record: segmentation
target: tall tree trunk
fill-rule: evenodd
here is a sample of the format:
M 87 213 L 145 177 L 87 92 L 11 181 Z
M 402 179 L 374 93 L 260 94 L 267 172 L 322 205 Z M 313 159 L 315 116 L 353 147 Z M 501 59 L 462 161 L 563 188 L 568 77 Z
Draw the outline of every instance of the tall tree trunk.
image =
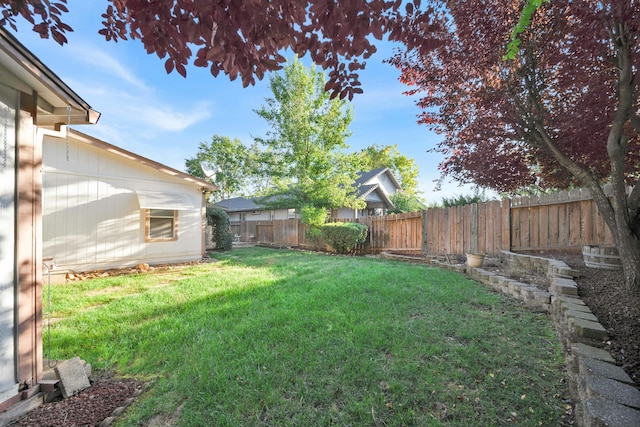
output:
M 626 285 L 640 291 L 640 238 L 634 223 L 637 219 L 636 214 L 630 211 L 627 198 L 625 176 L 625 163 L 628 152 L 628 141 L 625 132 L 625 128 L 635 113 L 634 107 L 636 100 L 632 51 L 629 44 L 632 39 L 626 26 L 619 24 L 612 28 L 610 34 L 616 49 L 616 58 L 618 73 L 618 105 L 610 129 L 607 142 L 607 150 L 611 163 L 611 173 L 610 180 L 613 190 L 613 222 L 610 217 L 607 222 L 615 237 L 616 243 L 621 259 Z
M 634 231 L 635 227 L 630 220 L 629 211 L 627 205 L 627 199 L 624 189 L 624 182 L 617 184 L 622 187 L 622 192 L 616 191 L 614 186 L 614 197 L 611 201 L 599 185 L 592 183 L 588 186 L 591 190 L 592 196 L 607 225 L 613 234 L 616 246 L 620 256 L 625 284 L 629 290 L 634 290 L 640 293 L 640 241 Z

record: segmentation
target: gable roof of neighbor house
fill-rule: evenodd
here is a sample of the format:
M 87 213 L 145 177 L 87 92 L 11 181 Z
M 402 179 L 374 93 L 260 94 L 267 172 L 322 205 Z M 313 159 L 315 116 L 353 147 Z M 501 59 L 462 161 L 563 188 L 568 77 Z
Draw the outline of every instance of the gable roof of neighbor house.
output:
M 361 172 L 355 182 L 355 185 L 358 186 L 358 197 L 363 199 L 368 202 L 369 196 L 375 192 L 382 198 L 388 206 L 395 206 L 387 194 L 383 191 L 376 192 L 380 187 L 379 181 L 378 181 L 381 176 L 386 174 L 397 189 L 401 189 L 401 186 L 393 174 L 388 167 L 381 167 L 368 172 Z
M 67 85 L 12 35 L 4 28 L 0 26 L 0 79 L 8 85 L 20 90 L 22 108 L 30 111 L 34 119 L 34 123 L 39 126 L 57 127 L 68 124 L 96 124 L 101 114 L 96 111 Z
M 358 185 L 364 185 L 370 183 L 374 179 L 379 177 L 384 174 L 388 172 L 387 176 L 388 175 L 396 187 L 396 188 L 400 189 L 401 187 L 395 176 L 393 174 L 388 167 L 382 167 L 375 169 L 368 172 L 362 172 L 358 173 L 359 177 L 356 179 L 355 184 Z
M 202 191 L 212 192 L 218 189 L 218 186 L 201 179 L 175 169 L 124 149 L 73 129 L 69 129 L 69 135 L 79 141 L 88 145 L 99 148 L 140 164 L 144 165 L 171 176 L 182 179 L 200 187 Z
M 380 187 L 379 183 L 375 181 L 382 175 L 386 173 L 396 188 L 401 190 L 401 187 L 390 169 L 386 167 L 382 167 L 371 171 L 358 173 L 358 178 L 354 181 L 354 185 L 358 187 L 357 197 L 370 202 L 374 199 L 368 200 L 374 192 L 379 195 L 387 205 L 394 206 L 388 195 L 383 191 L 377 191 Z M 264 206 L 256 203 L 257 198 L 235 197 L 217 202 L 215 205 L 230 213 L 237 212 L 255 211 L 264 210 Z

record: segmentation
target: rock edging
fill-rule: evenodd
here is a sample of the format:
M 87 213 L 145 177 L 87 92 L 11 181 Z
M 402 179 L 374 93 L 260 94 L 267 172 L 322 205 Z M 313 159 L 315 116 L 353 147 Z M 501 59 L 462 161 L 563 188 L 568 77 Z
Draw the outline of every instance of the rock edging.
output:
M 631 379 L 604 348 L 604 342 L 608 339 L 606 330 L 578 295 L 578 287 L 574 280 L 579 274 L 561 261 L 506 251 L 501 251 L 500 258 L 512 269 L 521 269 L 525 271 L 535 271 L 546 276 L 550 284 L 548 292 L 481 268 L 471 268 L 459 265 L 453 265 L 421 257 L 407 257 L 383 253 L 380 257 L 434 265 L 466 274 L 471 278 L 499 292 L 519 300 L 533 309 L 539 309 L 550 313 L 565 354 L 565 360 L 569 375 L 569 389 L 573 400 L 576 425 L 584 427 L 627 427 L 640 425 L 640 392 Z

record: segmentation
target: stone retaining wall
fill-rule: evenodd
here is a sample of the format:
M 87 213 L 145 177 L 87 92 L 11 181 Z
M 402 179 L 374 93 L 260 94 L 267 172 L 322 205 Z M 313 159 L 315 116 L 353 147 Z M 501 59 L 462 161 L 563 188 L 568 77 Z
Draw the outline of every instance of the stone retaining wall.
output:
M 431 264 L 466 274 L 473 279 L 499 292 L 519 300 L 531 308 L 549 312 L 554 323 L 557 334 L 563 348 L 569 376 L 569 388 L 574 404 L 576 425 L 584 427 L 625 427 L 640 426 L 640 392 L 631 379 L 603 347 L 608 338 L 606 330 L 578 295 L 578 287 L 574 280 L 578 273 L 561 261 L 505 251 L 501 251 L 501 259 L 510 271 L 521 270 L 546 276 L 550 284 L 548 292 L 481 268 L 472 268 L 440 262 L 436 259 L 382 254 L 384 258 Z

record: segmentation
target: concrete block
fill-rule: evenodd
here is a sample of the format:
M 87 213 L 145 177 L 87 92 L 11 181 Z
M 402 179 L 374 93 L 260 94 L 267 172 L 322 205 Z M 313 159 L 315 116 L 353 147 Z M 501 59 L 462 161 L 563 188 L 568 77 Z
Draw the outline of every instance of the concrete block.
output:
M 564 313 L 566 319 L 574 318 L 578 319 L 587 320 L 593 322 L 598 322 L 598 321 L 597 317 L 590 312 L 575 310 L 568 310 Z
M 60 388 L 64 398 L 67 398 L 78 393 L 83 390 L 90 387 L 90 383 L 84 365 L 79 357 L 75 357 L 61 363 L 55 367 L 55 371 L 60 381 Z
M 609 352 L 603 349 L 595 347 L 582 343 L 575 343 L 571 345 L 571 352 L 576 356 L 587 357 L 614 364 L 615 362 Z
M 582 299 L 576 296 L 560 295 L 554 297 L 554 303 L 565 304 L 573 304 L 583 306 L 587 307 L 586 306 L 586 305 Z
M 562 302 L 564 303 L 561 303 L 561 309 L 564 311 L 573 311 L 587 313 L 592 313 L 589 307 L 585 305 L 574 304 L 566 302 Z
M 542 304 L 547 304 L 547 305 L 551 303 L 551 293 L 549 292 L 537 289 L 533 294 L 534 294 L 534 298 L 537 303 Z
M 584 376 L 591 375 L 597 375 L 631 385 L 635 385 L 634 381 L 627 374 L 622 367 L 588 357 L 579 357 L 577 362 L 579 373 Z
M 570 326 L 573 330 L 575 334 L 581 337 L 594 340 L 604 340 L 608 339 L 607 331 L 604 328 L 600 323 L 576 318 L 569 318 L 568 322 Z
M 583 400 L 595 398 L 602 398 L 638 410 L 640 409 L 640 391 L 633 386 L 600 376 L 585 376 L 579 383 L 579 393 Z
M 562 295 L 572 295 L 577 296 L 578 294 L 577 284 L 572 280 L 561 278 L 554 278 L 550 287 L 554 292 L 555 294 Z
M 515 281 L 511 281 L 508 285 L 508 293 L 515 298 L 518 299 L 520 296 L 521 291 L 522 283 Z
M 602 398 L 596 398 L 587 400 L 579 403 L 576 407 L 576 421 L 578 425 L 589 427 L 628 427 L 640 425 L 640 412 L 633 409 Z

